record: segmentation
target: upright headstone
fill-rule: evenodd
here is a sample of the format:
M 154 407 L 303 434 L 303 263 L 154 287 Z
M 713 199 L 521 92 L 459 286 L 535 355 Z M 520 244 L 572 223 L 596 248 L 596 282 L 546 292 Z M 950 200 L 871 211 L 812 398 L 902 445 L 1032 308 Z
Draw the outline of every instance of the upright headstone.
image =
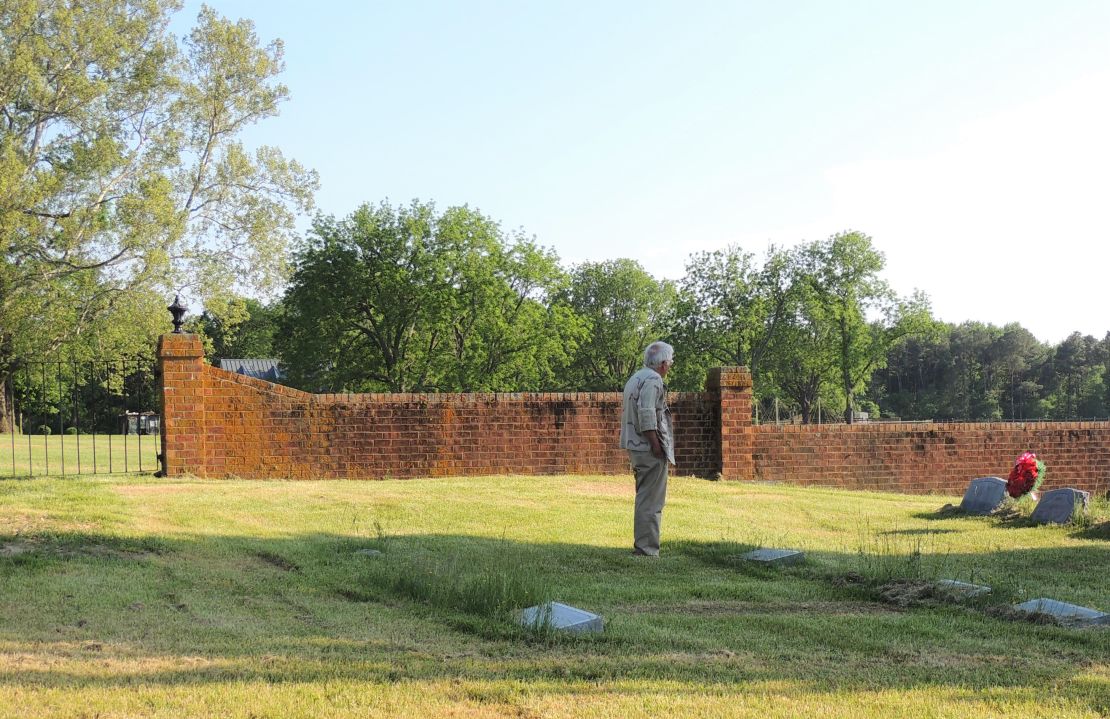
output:
M 550 602 L 545 604 L 531 607 L 524 609 L 521 616 L 521 624 L 526 627 L 538 628 L 548 623 L 552 629 L 577 633 L 603 632 L 604 626 L 604 620 L 599 616 L 590 612 L 557 602 Z
M 1086 511 L 1089 503 L 1090 493 L 1072 488 L 1062 488 L 1045 493 L 1040 499 L 1031 516 L 1032 522 L 1042 524 L 1047 523 L 1066 524 L 1071 521 L 1077 504 L 1082 506 L 1083 511 Z
M 1006 481 L 998 477 L 990 476 L 975 479 L 971 481 L 964 495 L 959 508 L 968 514 L 979 515 L 988 515 L 999 507 L 1006 497 Z

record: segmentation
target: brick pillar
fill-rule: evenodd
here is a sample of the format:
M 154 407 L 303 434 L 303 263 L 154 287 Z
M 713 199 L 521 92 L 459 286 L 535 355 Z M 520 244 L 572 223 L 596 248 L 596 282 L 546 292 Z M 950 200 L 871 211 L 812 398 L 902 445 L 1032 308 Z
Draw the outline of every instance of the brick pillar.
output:
M 752 394 L 752 378 L 747 368 L 743 367 L 710 368 L 707 378 L 707 390 L 717 395 L 720 409 L 720 473 L 722 479 L 734 479 L 749 480 L 755 478 L 754 451 L 754 435 L 751 412 Z
M 205 435 L 204 410 L 204 351 L 200 338 L 194 334 L 164 334 L 159 339 L 157 350 L 162 387 L 162 414 L 161 431 L 163 472 L 165 476 L 177 476 L 189 473 L 204 477 Z

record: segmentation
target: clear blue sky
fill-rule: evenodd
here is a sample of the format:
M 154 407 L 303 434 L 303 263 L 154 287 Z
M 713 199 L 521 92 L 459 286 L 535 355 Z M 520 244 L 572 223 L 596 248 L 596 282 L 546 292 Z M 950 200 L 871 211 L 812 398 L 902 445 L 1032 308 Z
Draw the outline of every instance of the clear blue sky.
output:
M 1110 1 L 980 1 L 662 2 L 628 1 L 383 2 L 211 0 L 210 5 L 229 18 L 251 17 L 262 40 L 283 39 L 291 100 L 248 139 L 278 146 L 322 176 L 317 207 L 328 214 L 347 215 L 363 202 L 433 200 L 440 206 L 468 203 L 510 228 L 521 227 L 571 262 L 634 257 L 656 276 L 678 278 L 691 252 L 736 244 L 754 253 L 851 229 L 867 232 L 887 258 L 886 278 L 903 295 L 919 287 L 931 297 L 936 316 L 948 321 L 1020 322 L 1041 339 L 1056 342 L 1075 330 L 1101 338 L 1110 328 L 1107 275 L 1110 259 Z M 182 29 L 194 19 L 201 3 L 189 1 L 181 15 Z

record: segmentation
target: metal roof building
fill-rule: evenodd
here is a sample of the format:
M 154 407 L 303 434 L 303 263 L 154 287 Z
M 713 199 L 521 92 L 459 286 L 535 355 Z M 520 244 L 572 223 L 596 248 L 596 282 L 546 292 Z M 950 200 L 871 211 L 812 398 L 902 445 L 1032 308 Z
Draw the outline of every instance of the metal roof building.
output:
M 255 359 L 219 359 L 219 365 L 220 369 L 271 382 L 280 383 L 284 376 L 277 359 Z

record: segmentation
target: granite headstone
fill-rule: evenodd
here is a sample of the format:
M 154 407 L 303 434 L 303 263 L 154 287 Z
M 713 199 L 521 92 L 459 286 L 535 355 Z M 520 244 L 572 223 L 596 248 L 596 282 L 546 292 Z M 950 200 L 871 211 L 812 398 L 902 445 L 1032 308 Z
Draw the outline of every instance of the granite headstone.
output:
M 964 495 L 959 508 L 968 514 L 979 515 L 988 515 L 998 508 L 1006 498 L 1006 481 L 998 477 L 990 476 L 975 479 L 971 481 Z
M 1040 499 L 1031 516 L 1031 521 L 1040 524 L 1048 523 L 1065 524 L 1071 522 L 1076 506 L 1080 504 L 1085 512 L 1087 508 L 1091 493 L 1071 488 L 1063 488 L 1046 492 Z

